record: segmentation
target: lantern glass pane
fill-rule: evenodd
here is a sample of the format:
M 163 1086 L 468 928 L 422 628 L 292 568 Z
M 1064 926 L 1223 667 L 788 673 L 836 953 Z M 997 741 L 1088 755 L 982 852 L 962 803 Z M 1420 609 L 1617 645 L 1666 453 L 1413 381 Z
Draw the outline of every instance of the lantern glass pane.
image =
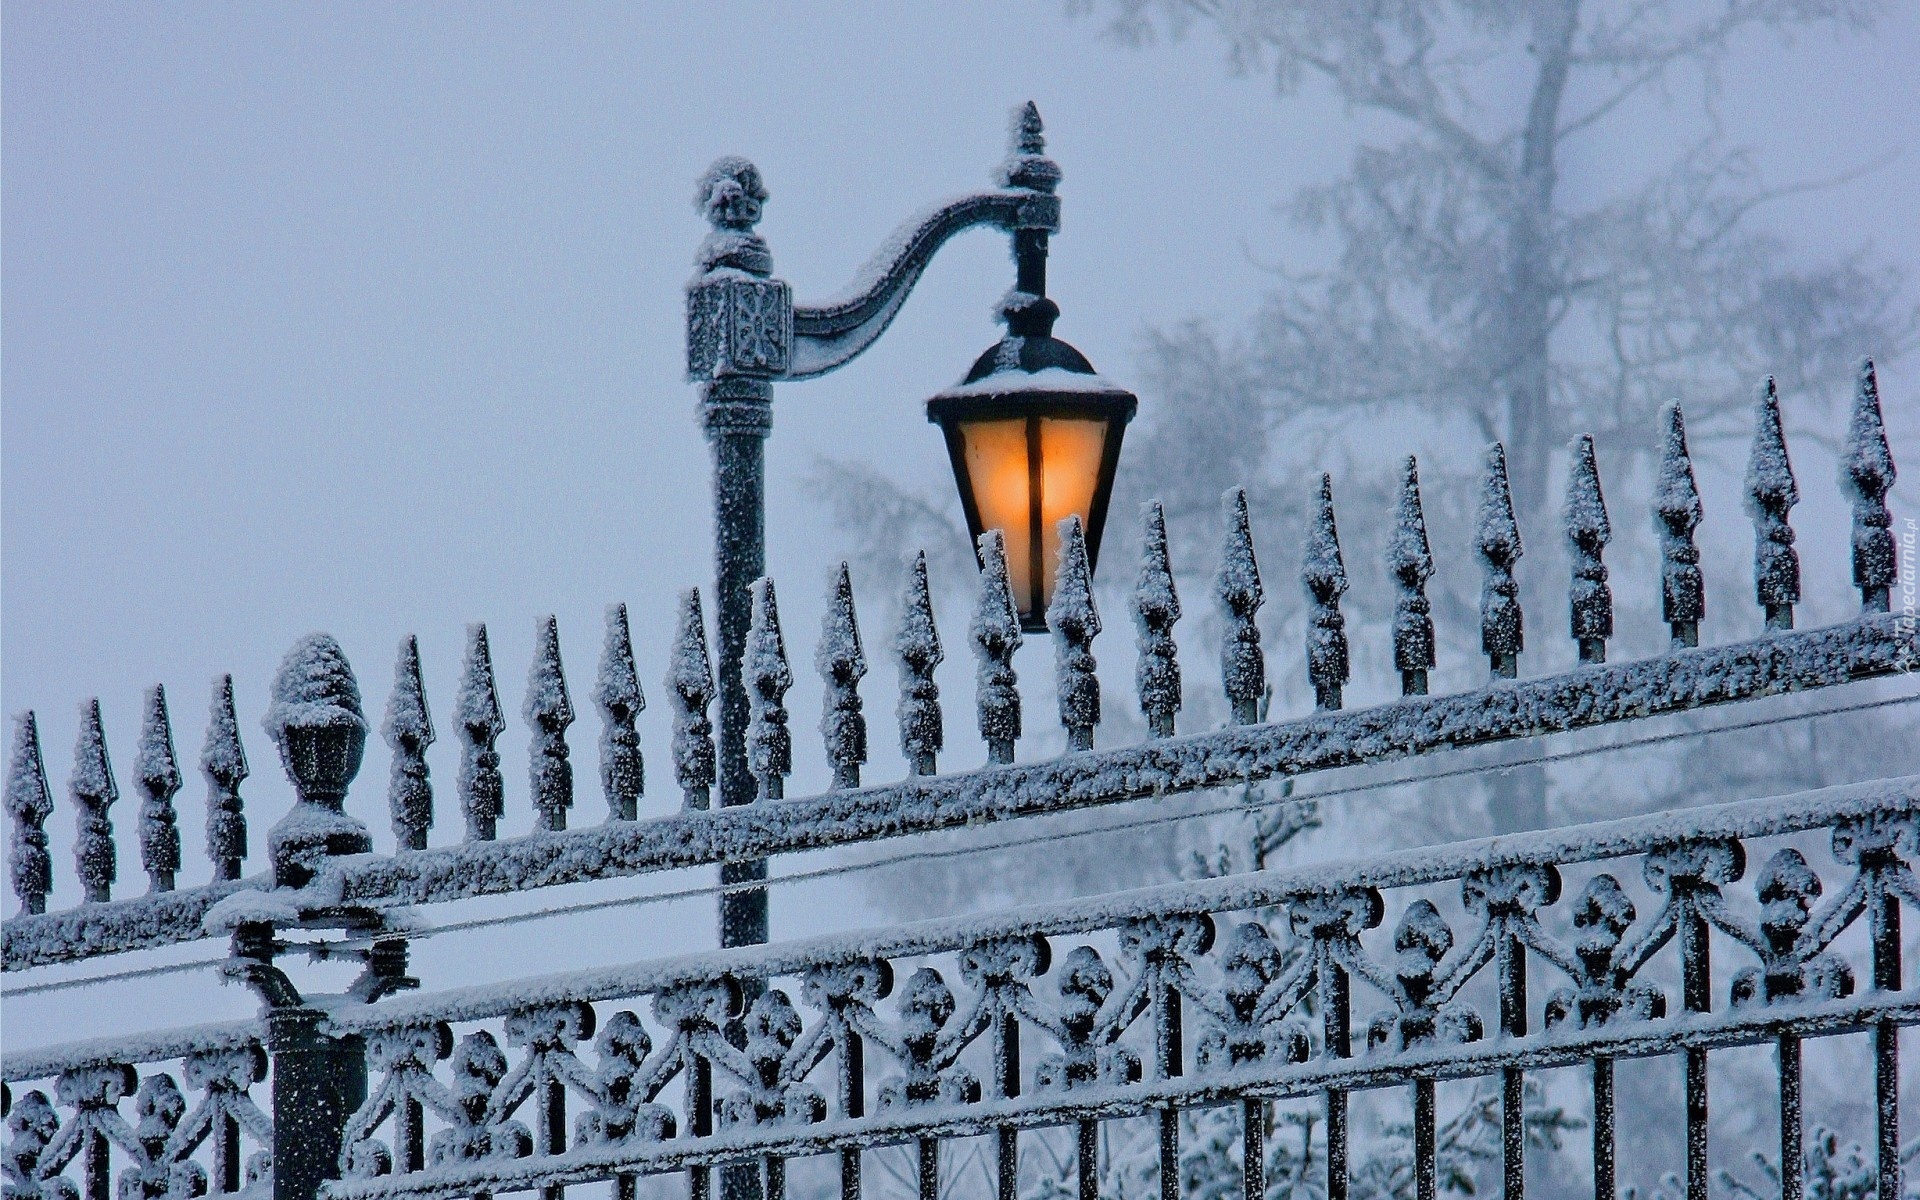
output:
M 1078 515 L 1086 527 L 1099 477 L 1108 424 L 1105 419 L 1073 417 L 1039 417 L 1042 454 L 1042 493 L 1040 497 L 1044 590 L 1048 603 L 1051 599 L 1060 543 L 1059 523 L 1070 515 Z
M 965 421 L 960 423 L 968 475 L 983 530 L 1001 530 L 1004 536 L 1010 586 L 1018 606 L 1026 610 L 1031 592 L 1031 517 L 1027 417 Z

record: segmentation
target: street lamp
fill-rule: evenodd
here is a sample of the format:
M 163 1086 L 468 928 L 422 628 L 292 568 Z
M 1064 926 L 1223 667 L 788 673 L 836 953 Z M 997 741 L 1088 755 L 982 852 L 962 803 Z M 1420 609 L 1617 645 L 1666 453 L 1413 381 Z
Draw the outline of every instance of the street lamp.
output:
M 1071 514 L 1083 520 L 1090 563 L 1096 555 L 1123 431 L 1137 404 L 1134 395 L 1100 378 L 1081 353 L 1050 335 L 1059 308 L 1044 294 L 1048 236 L 1059 229 L 1058 166 L 1046 156 L 1040 115 L 1030 102 L 1015 114 L 1012 149 L 997 173 L 998 188 L 940 204 L 898 228 L 840 298 L 818 305 L 795 304 L 788 283 L 773 276 L 771 251 L 755 229 L 769 194 L 756 167 L 743 157 L 722 157 L 701 178 L 695 204 L 712 227 L 697 255 L 698 271 L 686 290 L 688 378 L 701 386 L 699 414 L 714 460 L 716 642 L 719 694 L 719 790 L 722 807 L 751 803 L 757 794 L 744 749 L 750 708 L 741 670 L 751 616 L 749 586 L 764 573 L 764 443 L 771 429 L 773 382 L 817 377 L 848 363 L 880 338 L 939 247 L 960 231 L 984 224 L 1012 235 L 1017 281 L 999 308 L 1008 335 L 978 360 L 963 382 L 927 401 L 928 417 L 944 429 L 971 533 L 1002 529 L 1024 629 L 1043 630 L 1061 519 Z M 725 947 L 764 942 L 768 933 L 765 891 L 754 887 L 722 895 L 720 940 Z M 725 863 L 722 884 L 764 881 L 765 862 Z

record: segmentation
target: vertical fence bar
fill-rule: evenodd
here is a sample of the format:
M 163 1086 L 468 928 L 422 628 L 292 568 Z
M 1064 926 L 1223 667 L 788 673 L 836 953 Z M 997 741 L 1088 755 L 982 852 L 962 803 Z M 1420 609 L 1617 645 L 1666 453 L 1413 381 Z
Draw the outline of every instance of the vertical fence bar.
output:
M 550 1155 L 563 1154 L 567 1148 L 566 1093 L 565 1085 L 557 1081 L 549 1081 L 539 1095 L 540 1108 L 541 1152 Z M 562 1185 L 548 1185 L 540 1189 L 541 1200 L 564 1200 L 566 1188 Z M 560 819 L 564 820 L 564 809 L 556 809 L 561 815 Z
M 237 1119 L 224 1113 L 214 1121 L 213 1131 L 214 1171 L 214 1186 L 221 1194 L 239 1191 L 241 1178 L 240 1129 Z
M 1156 1025 L 1156 1057 L 1161 1079 L 1178 1078 L 1183 1073 L 1182 1000 L 1179 991 L 1163 984 L 1161 990 L 1159 1019 Z M 1179 1109 L 1170 1105 L 1159 1113 L 1159 1179 L 1161 1200 L 1180 1200 L 1179 1153 Z
M 786 1164 L 784 1158 L 776 1155 L 767 1155 L 764 1160 L 764 1195 L 767 1200 L 784 1200 L 786 1183 Z
M 1686 1200 L 1709 1200 L 1708 1155 L 1708 1094 L 1707 1053 L 1702 1047 L 1688 1047 L 1684 1054 L 1684 1077 L 1686 1128 Z M 1705 1013 L 1711 1010 L 1711 970 L 1707 923 L 1690 904 L 1679 920 L 1680 953 L 1683 973 L 1683 1006 L 1689 1013 Z
M 1524 1070 L 1509 1066 L 1502 1070 L 1502 1150 L 1503 1194 L 1507 1200 L 1521 1200 L 1525 1191 Z M 1496 965 L 1501 1027 L 1507 1037 L 1525 1037 L 1528 1027 L 1527 1010 L 1526 949 L 1519 939 L 1503 928 L 1497 942 Z
M 923 1137 L 917 1141 L 918 1200 L 939 1200 L 939 1142 L 937 1138 Z
M 1890 1021 L 1881 1021 L 1874 1029 L 1876 1112 L 1876 1141 L 1879 1196 L 1901 1196 L 1902 1168 L 1900 1160 L 1898 1026 Z M 1875 870 L 1870 883 L 1869 910 L 1874 988 L 1881 991 L 1898 991 L 1902 983 L 1901 930 L 1899 899 L 1886 888 L 1882 874 Z
M 1595 1200 L 1616 1200 L 1614 1060 L 1600 1056 L 1592 1062 L 1593 1125 L 1592 1142 L 1594 1193 Z
M 83 1157 L 83 1180 L 86 1200 L 109 1200 L 111 1193 L 111 1171 L 109 1143 L 105 1135 L 95 1128 L 85 1134 Z
M 1324 1042 L 1328 1057 L 1344 1058 L 1350 1056 L 1350 987 L 1346 971 L 1328 955 L 1324 961 L 1320 983 Z M 1327 1138 L 1327 1200 L 1346 1200 L 1348 1192 L 1348 1093 L 1342 1089 L 1328 1089 L 1325 1095 Z
M 1803 1162 L 1803 1133 L 1801 1079 L 1801 1039 L 1791 1035 L 1782 1035 L 1777 1043 L 1779 1073 L 1780 1173 L 1783 1200 L 1802 1200 L 1804 1189 Z
M 1242 1147 L 1243 1200 L 1265 1200 L 1265 1166 L 1264 1151 L 1265 1129 L 1265 1101 L 1255 1098 L 1242 1101 L 1243 1142 Z
M 840 1110 L 845 1119 L 855 1119 L 864 1115 L 864 1044 L 862 1036 L 843 1023 L 840 1028 L 843 1039 L 840 1056 Z M 841 1200 L 860 1200 L 861 1188 L 862 1151 L 857 1145 L 842 1148 L 840 1155 Z
M 1077 1134 L 1077 1176 L 1079 1200 L 1099 1200 L 1099 1125 L 1097 1121 L 1084 1120 L 1078 1123 Z M 925 1200 L 935 1200 L 930 1196 Z
M 1017 1016 L 1005 1012 L 1000 1019 L 997 1039 L 994 1045 L 1000 1096 L 1010 1098 L 1020 1094 L 1019 1026 Z M 997 1200 L 1018 1200 L 1018 1129 L 1009 1125 L 996 1131 L 996 1149 L 995 1164 Z
M 1436 1200 L 1437 1190 L 1435 1080 L 1422 1078 L 1415 1081 L 1413 1087 L 1413 1123 L 1416 1188 L 1416 1200 Z
M 703 1056 L 695 1055 L 688 1079 L 686 1104 L 693 1136 L 699 1138 L 710 1136 L 712 1132 L 711 1097 L 712 1087 L 712 1071 L 710 1062 Z M 711 1200 L 712 1188 L 711 1168 L 704 1165 L 696 1165 L 688 1168 L 688 1200 Z

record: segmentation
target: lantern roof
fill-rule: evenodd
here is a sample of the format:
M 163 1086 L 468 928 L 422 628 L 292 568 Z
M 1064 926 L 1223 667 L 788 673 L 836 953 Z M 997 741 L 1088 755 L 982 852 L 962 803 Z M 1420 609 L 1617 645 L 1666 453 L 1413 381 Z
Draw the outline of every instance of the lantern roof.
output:
M 1052 299 L 1015 292 L 1002 304 L 1001 313 L 1009 334 L 978 357 L 961 382 L 929 398 L 926 410 L 933 421 L 962 409 L 975 410 L 981 400 L 1035 398 L 1043 394 L 1065 404 L 1081 403 L 1131 419 L 1138 399 L 1124 387 L 1098 374 L 1083 352 L 1052 335 L 1052 326 L 1060 311 Z

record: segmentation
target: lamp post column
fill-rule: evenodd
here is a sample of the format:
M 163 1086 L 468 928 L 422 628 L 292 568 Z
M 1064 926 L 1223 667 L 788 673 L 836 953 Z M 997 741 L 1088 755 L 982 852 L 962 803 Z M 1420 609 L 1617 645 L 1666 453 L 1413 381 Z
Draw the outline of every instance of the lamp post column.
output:
M 745 159 L 731 156 L 718 160 L 701 179 L 696 205 L 712 226 L 698 254 L 698 273 L 688 289 L 688 377 L 702 385 L 699 416 L 712 450 L 715 535 L 715 609 L 719 700 L 718 783 L 722 807 L 751 803 L 757 793 L 744 750 L 750 705 L 743 681 L 743 658 L 751 617 L 750 585 L 765 572 L 764 519 L 764 443 L 771 430 L 773 379 L 786 372 L 793 340 L 793 302 L 787 283 L 771 277 L 772 259 L 764 240 L 754 230 L 768 194 L 755 167 Z M 768 937 L 767 898 L 762 888 L 724 894 L 720 906 L 721 945 L 727 947 L 763 943 Z M 722 884 L 765 880 L 766 863 L 759 860 L 722 864 Z

